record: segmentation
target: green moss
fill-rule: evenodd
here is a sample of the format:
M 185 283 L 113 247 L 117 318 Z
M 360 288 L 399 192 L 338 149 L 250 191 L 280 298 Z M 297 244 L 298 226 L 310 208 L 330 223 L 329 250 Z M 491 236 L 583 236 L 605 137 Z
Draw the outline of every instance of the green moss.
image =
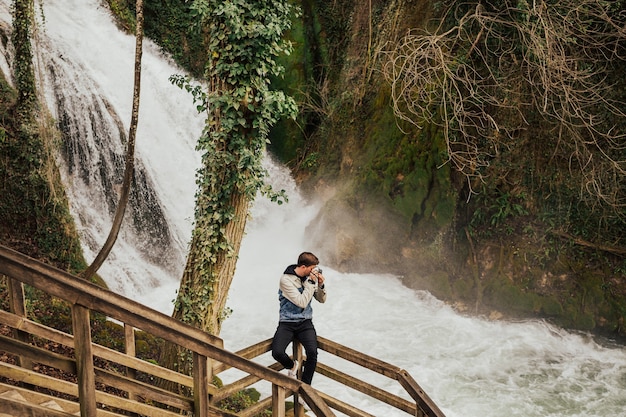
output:
M 440 299 L 448 299 L 452 296 L 453 292 L 453 288 L 450 284 L 450 279 L 448 273 L 440 270 L 441 271 L 436 271 L 428 276 L 427 283 L 428 290 L 436 297 Z
M 541 298 L 536 294 L 531 292 L 527 292 L 505 279 L 496 279 L 486 285 L 483 295 L 483 299 L 484 303 L 497 309 L 511 313 L 529 315 L 533 315 L 539 312 L 541 308 Z
M 596 329 L 596 321 L 594 315 L 591 313 L 583 313 L 578 315 L 575 323 L 574 328 L 585 331 L 590 331 Z
M 564 311 L 562 306 L 558 300 L 554 297 L 550 297 L 544 296 L 546 297 L 540 297 L 540 311 L 545 315 L 549 317 L 560 316 L 562 315 Z
M 565 300 L 563 304 L 563 315 L 555 318 L 556 323 L 566 328 L 589 331 L 596 329 L 596 321 L 593 313 L 590 312 L 583 307 L 583 303 L 580 297 L 575 296 Z
M 410 172 L 405 176 L 401 178 L 396 177 L 395 185 L 388 188 L 396 188 L 399 195 L 393 198 L 393 205 L 404 215 L 409 218 L 416 216 L 422 216 L 429 213 L 424 213 L 423 208 L 429 192 L 431 178 L 430 173 L 423 169 L 418 168 Z
M 6 116 L 1 118 L 0 131 L 0 177 L 1 190 L 0 209 L 0 238 L 4 244 L 30 256 L 44 261 L 61 269 L 76 273 L 85 269 L 86 265 L 57 167 L 53 158 L 56 132 L 48 130 L 46 126 L 37 122 L 37 107 L 18 103 L 17 94 L 8 84 L 4 78 L 0 76 L 0 114 Z
M 307 92 L 311 87 L 310 71 L 311 63 L 308 51 L 309 42 L 305 35 L 306 29 L 304 19 L 292 16 L 292 28 L 284 35 L 292 42 L 293 50 L 290 55 L 277 57 L 277 62 L 285 68 L 284 76 L 272 79 L 272 88 L 284 91 L 299 103 L 299 114 L 296 121 L 290 120 L 281 120 L 271 129 L 269 149 L 282 161 L 294 161 L 301 157 L 306 147 L 306 138 L 305 133 L 310 133 L 311 127 L 307 119 L 313 115 L 303 104 L 307 99 Z M 312 29 L 308 28 L 310 32 L 316 32 Z
M 474 281 L 471 279 L 456 279 L 452 284 L 452 290 L 455 296 L 459 299 L 464 301 L 468 301 L 475 300 L 476 296 L 476 291 L 474 285 Z

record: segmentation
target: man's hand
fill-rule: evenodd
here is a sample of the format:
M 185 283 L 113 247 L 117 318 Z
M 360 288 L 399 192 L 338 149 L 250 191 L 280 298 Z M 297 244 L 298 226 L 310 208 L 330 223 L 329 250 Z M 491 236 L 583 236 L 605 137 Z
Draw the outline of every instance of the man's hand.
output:
M 313 271 L 312 274 L 316 279 L 319 287 L 323 285 L 325 280 L 322 274 L 317 271 Z

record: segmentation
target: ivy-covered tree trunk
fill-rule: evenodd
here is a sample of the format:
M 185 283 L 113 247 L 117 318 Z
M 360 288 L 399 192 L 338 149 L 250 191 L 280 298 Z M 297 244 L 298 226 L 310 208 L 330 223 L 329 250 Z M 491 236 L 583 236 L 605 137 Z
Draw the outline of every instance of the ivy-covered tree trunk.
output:
M 280 202 L 281 195 L 275 193 L 264 182 L 266 173 L 261 164 L 270 129 L 280 117 L 287 115 L 295 117 L 297 111 L 294 100 L 270 89 L 271 77 L 281 76 L 283 68 L 274 61 L 279 54 L 289 52 L 292 46 L 283 39 L 283 32 L 290 27 L 292 7 L 287 0 L 269 2 L 262 0 L 195 0 L 192 8 L 207 40 L 206 91 L 201 86 L 192 86 L 188 77 L 172 76 L 172 82 L 192 93 L 198 110 L 207 114 L 206 125 L 197 147 L 202 153 L 202 165 L 197 174 L 198 189 L 196 195 L 195 221 L 189 253 L 174 308 L 173 317 L 218 336 L 223 320 L 228 314 L 226 303 L 229 288 L 233 278 L 241 242 L 244 233 L 249 206 L 259 191 Z M 182 346 L 167 350 L 165 361 L 184 373 L 191 365 Z
M 211 334 L 219 335 L 223 319 L 227 316 L 226 303 L 229 288 L 235 272 L 236 262 L 245 228 L 250 200 L 243 193 L 233 193 L 230 197 L 230 207 L 232 207 L 232 218 L 224 224 L 223 239 L 228 245 L 218 251 L 212 251 L 206 239 L 206 227 L 211 228 L 213 220 L 211 215 L 199 217 L 192 239 L 184 273 L 182 279 L 174 313 L 174 317 L 202 329 Z
M 15 49 L 15 61 L 16 67 L 14 75 L 18 92 L 18 98 L 17 102 L 18 110 L 18 115 L 21 119 L 21 123 L 31 123 L 33 119 L 32 113 L 36 106 L 37 100 L 36 95 L 34 69 L 32 63 L 31 32 L 34 18 L 34 5 L 33 0 L 15 0 L 14 4 L 13 33 L 12 38 Z

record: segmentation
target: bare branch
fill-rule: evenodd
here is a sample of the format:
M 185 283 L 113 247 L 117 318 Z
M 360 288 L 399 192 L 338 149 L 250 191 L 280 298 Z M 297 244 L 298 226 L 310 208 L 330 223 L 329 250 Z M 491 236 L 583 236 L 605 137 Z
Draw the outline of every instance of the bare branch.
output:
M 626 16 L 612 9 L 616 5 L 602 0 L 526 1 L 512 2 L 483 1 L 480 5 L 457 4 L 442 21 L 456 20 L 456 26 L 445 30 L 441 25 L 435 32 L 413 32 L 408 34 L 393 48 L 387 51 L 383 72 L 391 84 L 394 110 L 397 116 L 421 128 L 426 123 L 440 125 L 444 133 L 450 163 L 469 178 L 482 177 L 494 156 L 504 147 L 515 146 L 513 133 L 528 126 L 526 111 L 534 111 L 561 133 L 554 138 L 555 155 L 569 155 L 571 167 L 581 179 L 581 188 L 591 197 L 604 201 L 619 210 L 626 207 L 626 155 L 626 133 L 619 123 L 626 116 L 624 103 L 614 99 L 611 71 L 616 64 L 623 65 L 626 58 Z

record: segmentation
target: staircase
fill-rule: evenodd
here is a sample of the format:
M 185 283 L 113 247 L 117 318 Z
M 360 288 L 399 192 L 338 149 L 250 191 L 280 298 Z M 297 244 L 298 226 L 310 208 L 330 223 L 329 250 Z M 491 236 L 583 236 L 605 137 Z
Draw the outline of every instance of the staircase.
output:
M 271 338 L 236 352 L 224 349 L 222 340 L 156 311 L 0 245 L 0 279 L 5 279 L 10 307 L 9 311 L 0 308 L 0 326 L 12 335 L 0 335 L 0 350 L 8 360 L 0 360 L 0 417 L 51 416 L 113 417 L 121 415 L 171 417 L 186 415 L 197 417 L 253 417 L 268 409 L 273 417 L 287 417 L 286 402 L 293 395 L 293 415 L 303 417 L 306 405 L 308 415 L 335 416 L 333 409 L 351 417 L 373 417 L 349 403 L 351 398 L 337 398 L 279 372 L 283 369 L 280 364 L 262 365 L 258 359 L 271 350 Z M 408 395 L 401 397 L 318 361 L 317 372 L 337 382 L 409 415 L 419 417 L 445 417 L 443 413 L 406 371 L 322 337 L 318 337 L 319 349 L 398 382 Z M 37 288 L 71 305 L 72 335 L 32 321 L 25 314 L 23 284 Z M 178 345 L 189 351 L 193 361 L 192 376 L 184 375 L 135 356 L 136 335 L 139 331 Z M 92 342 L 90 314 L 102 314 L 124 327 L 124 351 Z M 257 383 L 266 384 L 271 395 L 236 413 L 219 409 L 219 402 Z M 219 388 L 213 384 L 214 377 L 231 368 L 242 371 L 244 376 Z M 73 354 L 58 354 L 44 348 L 48 344 L 63 345 Z M 37 372 L 41 366 L 52 368 L 65 375 L 63 379 Z M 293 355 L 302 364 L 302 347 L 294 340 Z M 169 390 L 163 386 L 177 387 Z

